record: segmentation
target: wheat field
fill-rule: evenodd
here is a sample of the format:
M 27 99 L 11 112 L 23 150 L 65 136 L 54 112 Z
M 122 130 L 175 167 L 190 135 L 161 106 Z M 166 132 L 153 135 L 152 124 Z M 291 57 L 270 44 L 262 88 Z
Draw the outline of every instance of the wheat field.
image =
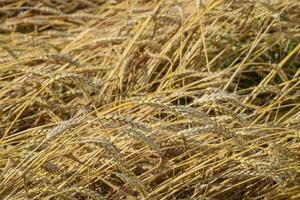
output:
M 6 200 L 45 199 L 94 199 L 98 200 L 130 199 L 168 200 L 173 199 L 210 200 L 271 199 L 300 199 L 300 0 L 242 1 L 228 0 L 88 0 L 0 0 L 0 189 L 0 199 Z

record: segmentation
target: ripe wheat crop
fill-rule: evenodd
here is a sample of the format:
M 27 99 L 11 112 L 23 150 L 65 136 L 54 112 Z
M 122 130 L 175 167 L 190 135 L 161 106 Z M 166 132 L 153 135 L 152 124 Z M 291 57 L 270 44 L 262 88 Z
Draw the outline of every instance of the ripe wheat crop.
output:
M 71 0 L 65 1 L 43 0 L 1 0 L 0 5 L 0 198 L 4 200 L 46 199 L 131 199 L 159 200 L 180 199 L 236 200 L 245 199 L 300 199 L 300 2 L 296 0 L 243 1 L 229 0 L 152 0 Z

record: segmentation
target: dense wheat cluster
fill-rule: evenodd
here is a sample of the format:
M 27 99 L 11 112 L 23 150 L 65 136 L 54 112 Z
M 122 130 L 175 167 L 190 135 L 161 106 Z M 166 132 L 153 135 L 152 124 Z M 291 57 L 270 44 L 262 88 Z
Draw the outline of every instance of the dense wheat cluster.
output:
M 253 1 L 217 0 L 198 1 L 192 0 L 48 0 L 0 0 L 0 199 L 10 200 L 27 199 L 147 199 L 151 200 L 186 199 L 206 199 L 210 200 L 227 199 L 300 199 L 300 14 L 300 0 L 288 0 Z

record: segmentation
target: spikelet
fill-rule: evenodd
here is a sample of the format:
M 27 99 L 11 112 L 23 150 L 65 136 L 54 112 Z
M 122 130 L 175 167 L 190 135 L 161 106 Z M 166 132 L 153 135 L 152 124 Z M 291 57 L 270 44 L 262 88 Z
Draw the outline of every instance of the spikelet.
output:
M 91 199 L 98 200 L 103 200 L 107 199 L 98 193 L 90 189 L 83 187 L 73 187 L 73 189 L 74 191 L 83 195 L 85 195 L 91 198 Z
M 25 42 L 37 47 L 41 48 L 45 53 L 52 53 L 50 52 L 57 49 L 53 47 L 54 46 L 48 44 L 44 42 L 42 42 L 35 38 L 31 36 L 25 35 L 21 36 L 18 40 L 18 42 L 24 43 Z
M 157 16 L 155 12 L 151 11 L 149 12 L 145 12 L 137 14 L 139 15 L 134 15 L 134 19 L 140 19 L 138 20 L 144 19 L 150 17 L 156 17 Z
M 12 168 L 14 165 L 15 167 L 15 162 L 10 158 L 9 157 L 4 168 L 1 173 L 0 177 L 2 178 L 6 173 L 6 172 Z
M 60 10 L 48 7 L 39 7 L 35 8 L 32 8 L 36 10 L 37 10 L 51 14 L 58 15 L 62 14 L 62 12 Z
M 147 47 L 152 50 L 159 52 L 161 49 L 161 45 L 158 43 L 152 40 L 144 39 L 146 40 L 137 41 L 136 44 L 139 45 L 143 45 Z M 147 57 L 147 54 L 146 55 Z
M 270 178 L 276 182 L 283 185 L 285 181 L 283 177 L 277 173 L 274 173 L 271 166 L 273 166 L 269 163 L 257 161 L 256 160 L 254 161 L 241 160 L 241 165 L 244 169 L 243 171 L 246 175 L 255 176 L 267 177 Z M 250 170 L 249 167 L 249 166 L 251 166 Z
M 47 142 L 48 142 L 55 139 L 55 138 L 63 132 L 69 129 L 75 125 L 76 125 L 80 122 L 81 118 L 72 118 L 66 121 L 61 122 L 61 123 L 49 132 L 47 133 L 46 138 Z
M 10 62 L 16 59 L 9 57 L 3 57 L 5 58 L 0 58 L 0 63 L 3 63 Z
M 145 187 L 145 186 L 141 185 L 143 184 L 141 183 L 134 177 L 125 175 L 126 174 L 117 173 L 115 172 L 114 174 L 122 179 L 124 182 L 128 183 L 131 187 L 136 188 L 136 189 L 141 195 L 143 199 L 147 199 L 148 193 Z
M 129 172 L 128 167 L 124 160 L 123 160 L 121 155 L 111 142 L 105 138 L 101 138 L 97 137 L 99 138 L 88 139 L 84 139 L 84 140 L 77 143 L 92 143 L 100 147 L 105 149 L 114 159 L 116 163 L 124 173 L 128 173 Z
M 44 136 L 52 129 L 48 128 L 42 128 L 38 127 L 40 128 L 34 128 L 23 131 L 7 137 L 6 141 L 11 141 L 18 140 L 20 136 L 21 137 L 26 137 L 35 138 L 40 136 Z
M 161 14 L 157 16 L 157 20 L 158 19 L 160 20 L 158 21 L 164 25 L 172 25 L 176 24 L 180 26 L 181 26 L 182 22 L 182 20 L 176 15 L 170 14 L 166 13 L 168 14 Z
M 105 37 L 103 38 L 98 38 L 93 40 L 88 44 L 119 44 L 127 39 L 126 37 Z
M 283 177 L 280 176 L 275 173 L 273 173 L 269 171 L 260 169 L 261 170 L 257 171 L 254 169 L 243 169 L 237 172 L 233 172 L 235 173 L 232 175 L 226 175 L 223 177 L 227 178 L 225 177 L 239 176 L 245 177 L 243 176 L 258 177 L 265 177 L 269 178 L 278 183 L 283 184 L 284 180 L 283 181 Z
M 26 9 L 30 9 L 40 11 L 44 13 L 56 15 L 59 15 L 63 13 L 59 10 L 53 8 L 47 7 L 33 7 L 35 8 L 29 7 L 21 7 L 19 8 Z
M 62 172 L 61 168 L 53 163 L 49 162 L 44 163 L 41 167 L 43 167 L 41 168 L 48 172 L 52 174 L 56 174 L 58 175 L 62 173 Z
M 103 118 L 101 117 L 100 119 L 116 121 L 124 124 L 129 125 L 132 127 L 137 128 L 144 131 L 149 132 L 151 132 L 151 127 L 150 127 L 143 123 L 135 121 L 135 120 L 131 118 L 126 116 L 127 117 L 120 115 L 112 115 L 106 114 L 108 115 L 103 116 Z
M 11 48 L 10 48 L 5 45 L 3 45 L 1 41 L 0 42 L 2 49 L 3 49 L 8 52 L 9 55 L 14 59 L 18 59 L 18 57 Z
M 194 127 L 187 129 L 182 130 L 177 133 L 178 135 L 187 137 L 190 136 L 198 135 L 198 134 L 211 132 L 215 130 L 215 128 L 211 125 L 206 125 L 204 126 L 198 127 Z
M 234 112 L 234 111 L 229 109 L 224 106 L 217 104 L 214 104 L 210 105 L 205 105 L 201 107 L 204 108 L 211 108 L 221 113 L 226 114 L 226 115 L 231 117 L 242 125 L 244 126 L 249 125 L 249 123 L 245 117 L 245 116 Z
M 28 18 L 20 18 L 22 19 L 7 21 L 6 20 L 5 25 L 11 25 L 26 24 L 42 25 L 46 25 L 50 23 L 50 21 L 46 19 L 42 19 Z
M 142 132 L 137 129 L 134 129 L 131 128 L 127 129 L 123 131 L 121 131 L 136 139 L 139 141 L 143 142 L 144 144 L 148 146 L 153 150 L 157 152 L 160 152 L 160 148 L 159 147 L 152 139 L 147 136 Z
M 81 12 L 76 12 L 78 13 L 66 14 L 61 14 L 60 17 L 62 17 L 70 19 L 78 19 L 87 20 L 92 19 L 101 20 L 105 19 L 103 17 L 98 15 L 85 13 Z
M 212 88 L 213 89 L 209 89 L 209 94 L 205 95 L 204 95 L 200 98 L 195 100 L 194 103 L 197 104 L 201 105 L 212 102 L 229 102 L 239 107 L 244 107 L 244 105 L 238 100 L 238 96 L 234 94 L 229 93 L 225 91 L 220 90 Z
M 32 69 L 28 68 L 30 69 L 20 69 L 21 71 L 27 74 L 37 75 L 43 77 L 49 77 L 49 75 L 45 72 L 42 71 L 38 69 Z
M 12 29 L 13 26 L 9 26 L 4 24 L 0 24 L 0 32 L 8 33 L 13 31 L 13 27 Z
M 131 20 L 126 20 L 119 28 L 118 34 L 121 35 L 125 35 L 125 34 L 127 35 L 130 29 L 131 28 L 139 22 L 139 20 L 137 19 L 129 19 Z M 128 29 L 127 30 L 127 31 L 124 30 Z M 122 32 L 124 31 L 125 33 Z
M 80 75 L 73 73 L 62 73 L 64 74 L 57 75 L 49 80 L 45 84 L 49 85 L 54 83 L 55 82 L 60 81 L 68 83 L 69 82 L 75 83 L 77 85 L 84 91 L 88 91 L 86 92 L 91 93 L 95 91 L 96 91 L 97 86 L 90 80 L 86 78 L 85 78 Z
M 187 116 L 185 112 L 183 112 L 182 107 L 172 105 L 159 100 L 160 99 L 142 99 L 138 97 L 137 97 L 130 99 L 135 103 L 136 103 L 140 105 L 146 105 L 148 106 L 161 108 L 172 112 L 178 115 L 185 116 Z
M 70 40 L 73 40 L 77 38 L 72 34 L 67 32 L 52 30 L 48 30 L 50 31 L 46 31 L 43 33 L 49 37 L 54 38 L 62 38 Z
M 204 5 L 205 1 L 206 0 L 195 0 L 196 8 L 200 8 Z
M 25 158 L 26 154 L 27 156 L 29 152 L 34 150 L 35 152 L 39 152 L 48 147 L 49 146 L 49 142 L 44 142 L 43 141 L 43 138 L 36 138 L 31 140 L 30 140 L 27 142 L 29 143 L 24 146 L 24 150 L 23 151 L 24 155 L 21 155 Z M 42 144 L 41 144 L 42 142 L 44 143 Z
M 292 152 L 287 148 L 285 148 L 278 144 L 272 143 L 270 145 L 271 155 L 270 155 L 277 164 L 284 166 L 288 166 L 289 162 L 289 159 L 292 159 L 298 162 L 300 162 L 300 155 L 297 153 Z
M 30 7 L 22 6 L 17 9 L 28 10 L 33 10 L 40 11 L 47 14 L 59 15 L 63 13 L 62 12 L 56 9 L 48 7 Z
M 144 54 L 145 58 L 146 57 L 157 59 L 164 61 L 166 61 L 170 63 L 172 66 L 173 62 L 172 61 L 168 56 L 164 55 L 155 54 L 148 51 L 147 50 Z
M 208 82 L 213 80 L 225 78 L 230 74 L 228 70 L 224 70 L 222 71 L 216 72 L 201 79 L 200 81 L 203 82 Z M 206 88 L 209 90 L 211 90 L 211 88 Z
M 186 70 L 182 72 L 175 72 L 173 76 L 171 77 L 177 80 L 179 79 L 188 78 L 194 77 L 198 78 L 202 78 L 207 76 L 208 75 L 210 74 L 208 73 L 203 72 L 199 73 L 199 72 L 195 70 L 189 70 L 191 69 L 187 70 Z
M 300 126 L 300 112 L 292 116 L 287 120 L 285 122 L 286 125 L 289 126 L 296 126 L 294 127 L 299 128 Z
M 104 68 L 103 66 L 103 68 L 95 66 L 87 66 L 83 68 L 78 68 L 70 70 L 69 73 L 82 73 L 93 72 L 97 72 L 101 71 L 105 72 L 110 70 L 110 69 L 106 67 Z M 66 71 L 68 71 L 67 69 Z
M 224 132 L 221 133 L 222 136 L 226 139 L 233 139 L 238 146 L 242 148 L 244 148 L 248 145 L 245 138 L 241 135 L 238 134 L 233 131 L 229 130 L 228 128 L 222 127 L 222 128 Z
M 134 55 L 131 55 L 122 60 L 122 63 L 120 67 L 119 74 L 120 83 L 121 93 L 124 89 L 125 91 L 125 81 L 127 76 L 128 78 L 129 71 L 129 67 L 134 57 Z
M 195 116 L 199 119 L 206 120 L 206 123 L 213 125 L 215 127 L 215 131 L 221 136 L 225 139 L 233 139 L 238 146 L 243 148 L 248 145 L 247 144 L 246 140 L 240 135 L 222 125 L 208 116 L 206 113 L 200 112 L 195 109 L 185 107 L 184 110 L 186 113 L 191 114 Z
M 145 13 L 146 12 L 150 12 L 154 9 L 150 8 L 143 7 L 141 8 L 135 8 L 131 9 L 131 13 L 136 14 Z
M 70 64 L 77 67 L 82 67 L 82 65 L 78 62 L 73 59 L 70 55 L 61 54 L 57 53 L 48 53 L 50 54 L 46 54 L 45 57 L 47 58 L 54 59 L 56 61 Z
M 263 85 L 259 87 L 258 92 L 259 93 L 267 93 L 271 92 L 269 93 L 274 93 L 280 95 L 283 93 L 281 89 L 277 86 L 269 85 Z
M 9 168 L 11 169 L 8 169 L 6 174 L 3 175 L 3 178 L 6 179 L 10 178 L 11 177 L 21 177 L 25 174 L 23 170 L 21 169 L 13 168 Z
M 63 198 L 61 199 L 75 200 L 77 199 L 70 197 L 70 194 L 68 194 L 72 191 L 69 190 L 63 191 L 57 187 L 55 187 L 49 184 L 44 184 L 44 187 L 40 189 L 42 190 L 40 192 L 48 193 L 53 194 L 49 196 L 49 198 L 58 197 L 56 196 Z

